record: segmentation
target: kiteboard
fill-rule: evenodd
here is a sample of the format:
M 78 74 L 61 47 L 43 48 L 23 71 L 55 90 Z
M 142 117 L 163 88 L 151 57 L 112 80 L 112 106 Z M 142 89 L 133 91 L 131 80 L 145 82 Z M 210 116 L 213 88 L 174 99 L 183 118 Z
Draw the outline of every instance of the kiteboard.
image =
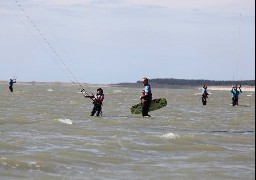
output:
M 153 99 L 151 103 L 149 111 L 153 111 L 164 107 L 167 105 L 167 100 L 164 98 L 160 98 L 158 99 Z M 131 113 L 134 114 L 141 114 L 142 112 L 142 105 L 144 104 L 140 103 L 139 104 L 133 105 L 131 108 Z

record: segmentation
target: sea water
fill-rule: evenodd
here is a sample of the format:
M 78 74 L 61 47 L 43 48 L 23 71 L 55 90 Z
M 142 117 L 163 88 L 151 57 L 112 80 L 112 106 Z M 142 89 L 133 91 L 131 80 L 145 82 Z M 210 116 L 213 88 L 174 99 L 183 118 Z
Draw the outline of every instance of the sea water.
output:
M 84 98 L 75 86 L 57 85 L 28 85 L 15 84 L 13 93 L 9 92 L 8 85 L 0 84 L 0 179 L 153 179 L 251 179 L 255 179 L 255 92 L 243 92 L 240 96 L 239 102 L 240 106 L 230 106 L 231 96 L 229 91 L 210 91 L 208 102 L 206 106 L 202 106 L 200 93 L 199 89 L 160 89 L 152 88 L 154 98 L 166 98 L 168 102 L 167 106 L 156 111 L 150 112 L 151 118 L 144 118 L 140 115 L 134 115 L 130 113 L 130 107 L 140 102 L 141 88 L 103 87 L 105 97 L 102 117 L 91 117 L 90 112 L 93 106 L 91 100 Z M 94 91 L 99 87 L 89 87 L 88 91 Z

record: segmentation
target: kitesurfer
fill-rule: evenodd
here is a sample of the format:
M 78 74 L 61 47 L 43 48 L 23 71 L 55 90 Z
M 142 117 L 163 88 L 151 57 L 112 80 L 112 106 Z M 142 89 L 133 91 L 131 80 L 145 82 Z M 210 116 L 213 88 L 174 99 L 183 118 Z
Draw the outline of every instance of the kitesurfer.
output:
M 240 87 L 237 87 L 237 85 L 233 87 L 232 87 L 231 91 L 232 97 L 232 105 L 234 106 L 238 106 L 238 97 L 241 92 L 242 94 L 241 85 L 240 86 Z M 237 89 L 239 88 L 239 90 Z
M 16 79 L 10 79 L 9 84 L 9 89 L 12 93 L 13 91 L 13 84 L 16 83 Z
M 148 114 L 150 106 L 152 100 L 152 96 L 151 85 L 150 87 L 148 80 L 149 82 L 148 78 L 144 77 L 142 81 L 144 88 L 142 92 L 142 96 L 140 98 L 142 105 L 142 116 L 145 117 L 152 117 Z
M 209 95 L 207 91 L 207 86 L 205 85 L 203 85 L 202 96 L 202 101 L 203 105 L 206 105 L 208 96 Z
M 91 113 L 91 116 L 94 116 L 95 112 L 97 117 L 98 116 L 101 114 L 102 116 L 102 108 L 104 97 L 103 91 L 100 87 L 99 89 L 98 87 L 96 95 L 88 96 L 88 95 L 84 97 L 89 98 L 91 98 L 93 101 L 94 106 Z

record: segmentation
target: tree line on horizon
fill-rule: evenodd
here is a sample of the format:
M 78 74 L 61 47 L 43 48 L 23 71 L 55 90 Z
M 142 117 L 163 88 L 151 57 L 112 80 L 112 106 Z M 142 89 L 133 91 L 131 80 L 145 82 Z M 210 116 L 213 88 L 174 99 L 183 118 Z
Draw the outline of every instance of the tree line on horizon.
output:
M 219 80 L 207 80 L 203 79 L 195 80 L 184 79 L 164 78 L 158 78 L 156 79 L 151 79 L 149 80 L 150 84 L 154 86 L 154 87 L 173 88 L 179 88 L 196 87 L 205 85 L 210 86 L 229 86 L 231 87 L 236 85 L 240 86 L 255 86 L 255 80 L 245 80 L 237 81 L 239 80 L 233 81 Z M 118 85 L 124 86 L 135 87 L 141 87 L 142 81 L 138 81 L 135 83 L 119 83 Z
M 194 86 L 201 86 L 205 84 L 205 85 L 210 86 L 233 86 L 242 84 L 240 85 L 244 86 L 255 86 L 255 80 L 245 80 L 237 81 L 239 80 L 233 81 L 227 81 L 221 80 L 223 81 L 209 80 L 200 79 L 202 80 L 196 80 L 180 79 L 168 78 L 160 79 L 162 78 L 159 78 L 155 79 L 151 79 L 150 82 L 157 84 L 177 85 Z M 137 81 L 140 82 L 142 81 Z

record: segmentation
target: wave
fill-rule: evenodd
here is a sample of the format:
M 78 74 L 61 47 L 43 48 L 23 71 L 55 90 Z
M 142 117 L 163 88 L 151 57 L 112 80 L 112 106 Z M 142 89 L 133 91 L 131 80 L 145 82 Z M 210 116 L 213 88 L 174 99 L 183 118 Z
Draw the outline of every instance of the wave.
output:
M 74 124 L 73 123 L 73 121 L 69 119 L 58 119 L 59 122 L 64 123 L 70 125 Z
M 175 139 L 181 137 L 177 134 L 171 133 L 167 133 L 165 135 L 164 133 L 161 137 L 163 138 L 170 139 Z

